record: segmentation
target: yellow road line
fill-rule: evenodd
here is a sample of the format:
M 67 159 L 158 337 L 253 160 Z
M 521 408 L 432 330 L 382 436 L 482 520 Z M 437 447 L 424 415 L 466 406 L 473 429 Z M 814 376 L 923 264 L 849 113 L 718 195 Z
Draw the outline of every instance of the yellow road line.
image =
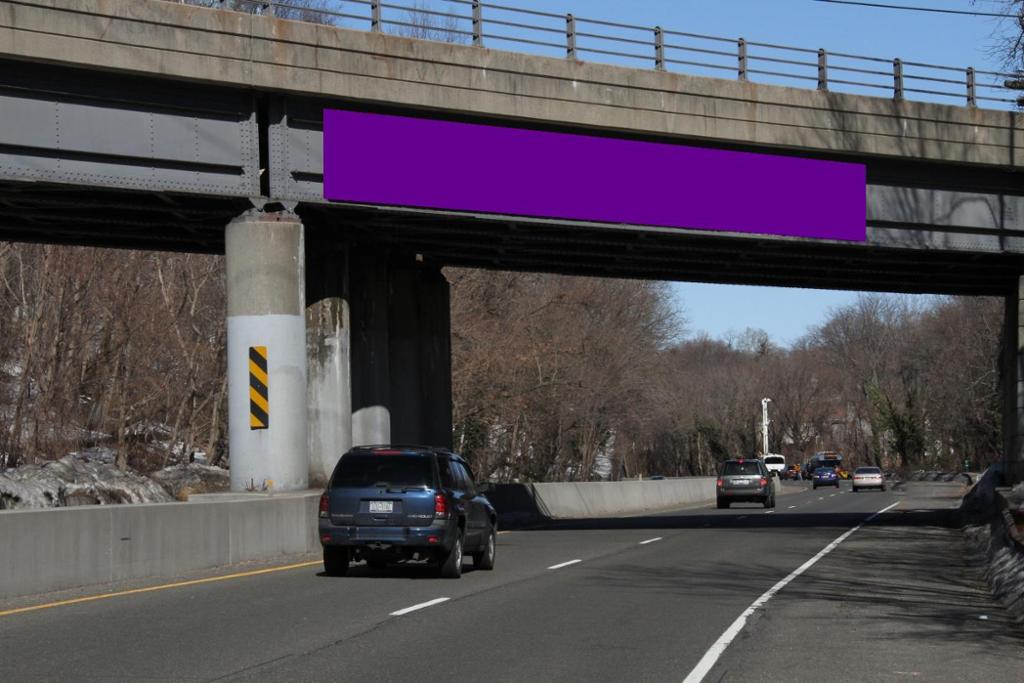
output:
M 317 560 L 238 573 L 204 578 L 154 586 L 70 599 L 8 610 L 0 612 L 0 617 L 100 600 L 124 596 L 158 591 L 216 582 L 260 575 L 319 565 L 321 561 Z

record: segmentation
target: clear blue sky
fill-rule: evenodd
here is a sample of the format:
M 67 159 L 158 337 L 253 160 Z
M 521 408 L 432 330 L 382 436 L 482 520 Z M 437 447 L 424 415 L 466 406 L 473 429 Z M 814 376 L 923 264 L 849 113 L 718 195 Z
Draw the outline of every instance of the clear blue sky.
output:
M 582 17 L 661 27 L 666 29 L 726 37 L 741 37 L 754 41 L 873 56 L 989 70 L 1001 70 L 1003 64 L 991 54 L 999 19 L 835 5 L 807 0 L 613 0 L 510 0 L 509 5 L 555 13 L 571 12 Z M 796 289 L 678 283 L 672 288 L 687 318 L 690 334 L 706 333 L 716 338 L 750 327 L 765 329 L 776 343 L 788 345 L 824 319 L 829 309 L 852 301 L 857 293 Z M 977 11 L 999 11 L 998 0 L 895 0 L 889 4 Z

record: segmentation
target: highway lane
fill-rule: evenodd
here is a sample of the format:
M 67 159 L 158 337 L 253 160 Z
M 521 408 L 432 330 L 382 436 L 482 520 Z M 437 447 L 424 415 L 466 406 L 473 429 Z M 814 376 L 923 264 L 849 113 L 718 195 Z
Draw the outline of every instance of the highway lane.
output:
M 239 679 L 280 680 L 435 680 L 454 674 L 488 680 L 683 680 L 712 644 L 757 597 L 853 525 L 905 496 L 892 493 L 851 493 L 824 489 L 780 496 L 776 512 L 751 505 L 720 511 L 708 507 L 646 517 L 558 523 L 543 529 L 501 534 L 495 572 L 469 571 L 458 581 L 435 580 L 424 570 L 396 567 L 379 576 L 358 566 L 345 578 L 326 577 L 313 567 L 0 617 L 0 679 L 189 680 Z M 772 654 L 779 644 L 766 641 L 760 658 L 791 681 L 802 670 L 819 672 L 813 661 L 794 655 L 792 666 L 783 667 Z M 801 595 L 802 579 L 778 594 L 764 612 L 773 616 L 798 603 L 822 599 L 822 592 Z M 733 644 L 712 673 L 727 672 L 726 680 L 761 680 L 729 658 L 743 653 Z M 920 528 L 887 523 L 871 533 L 883 533 L 872 552 L 901 552 L 884 534 L 896 529 L 914 536 Z M 846 553 L 843 545 L 802 577 L 810 581 L 829 562 L 856 567 L 858 555 Z M 766 619 L 758 619 L 741 639 L 747 645 Z M 817 624 L 807 613 L 797 612 L 792 619 Z M 927 543 L 913 561 L 927 562 Z M 947 545 L 948 538 L 929 541 Z M 425 605 L 397 616 L 391 614 Z

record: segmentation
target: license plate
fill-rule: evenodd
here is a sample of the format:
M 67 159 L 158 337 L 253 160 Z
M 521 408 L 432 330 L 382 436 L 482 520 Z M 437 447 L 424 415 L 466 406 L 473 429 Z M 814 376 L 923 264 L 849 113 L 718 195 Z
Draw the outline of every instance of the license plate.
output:
M 393 512 L 393 501 L 369 501 L 369 513 L 389 513 Z
M 754 482 L 751 480 L 744 479 L 742 480 L 735 480 L 735 484 L 742 486 L 747 486 L 752 484 Z

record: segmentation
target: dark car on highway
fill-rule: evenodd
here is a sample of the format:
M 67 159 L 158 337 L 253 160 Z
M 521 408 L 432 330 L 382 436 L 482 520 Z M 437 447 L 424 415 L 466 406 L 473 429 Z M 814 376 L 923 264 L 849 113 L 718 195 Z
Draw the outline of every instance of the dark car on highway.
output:
M 725 461 L 722 466 L 716 483 L 717 491 L 717 508 L 728 508 L 732 502 L 761 502 L 765 508 L 775 508 L 775 496 L 772 479 L 763 461 L 755 459 L 736 459 Z
M 840 479 L 838 474 L 834 468 L 826 466 L 819 466 L 814 471 L 812 478 L 812 488 L 815 489 L 821 486 L 834 486 L 838 489 Z
M 319 535 L 323 550 L 324 569 L 328 575 L 345 575 L 352 561 L 364 560 L 373 569 L 382 570 L 388 562 L 425 562 L 434 564 L 440 576 L 451 579 L 461 576 L 464 553 L 471 555 L 475 569 L 492 569 L 495 561 L 497 514 L 482 492 L 488 485 L 475 485 L 468 463 L 458 455 L 445 450 L 419 446 L 368 446 L 354 448 L 339 459 L 319 506 Z

